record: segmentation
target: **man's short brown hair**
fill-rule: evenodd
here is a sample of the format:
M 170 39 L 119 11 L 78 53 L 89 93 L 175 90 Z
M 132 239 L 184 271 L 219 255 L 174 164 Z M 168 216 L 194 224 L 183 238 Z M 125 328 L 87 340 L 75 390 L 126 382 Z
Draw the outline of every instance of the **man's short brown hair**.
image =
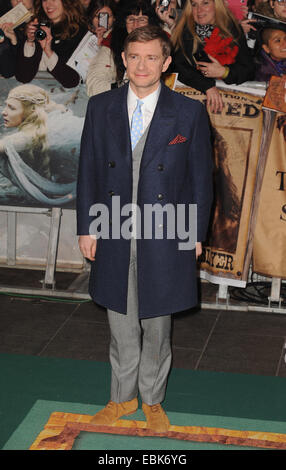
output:
M 141 27 L 137 28 L 130 33 L 128 35 L 125 40 L 124 45 L 124 52 L 126 53 L 129 43 L 139 42 L 144 43 L 154 40 L 158 39 L 160 42 L 164 59 L 165 61 L 171 54 L 171 43 L 169 38 L 165 31 L 159 26 L 148 25 L 148 26 Z

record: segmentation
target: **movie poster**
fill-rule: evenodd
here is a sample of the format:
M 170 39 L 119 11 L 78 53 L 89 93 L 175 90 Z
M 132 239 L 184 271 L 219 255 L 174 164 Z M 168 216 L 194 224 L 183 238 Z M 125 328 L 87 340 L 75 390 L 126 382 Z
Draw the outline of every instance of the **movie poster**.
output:
M 75 208 L 77 172 L 80 148 L 80 141 L 88 99 L 84 85 L 69 90 L 65 89 L 53 79 L 35 79 L 32 83 L 21 84 L 14 79 L 1 79 L 0 102 L 0 205 Z
M 276 113 L 274 127 L 264 173 L 259 201 L 257 221 L 254 234 L 253 253 L 253 271 L 266 276 L 275 277 L 286 279 L 286 176 L 286 113 Z
M 210 118 L 214 155 L 214 200 L 209 228 L 208 238 L 204 244 L 200 265 L 201 277 L 213 282 L 237 285 L 241 285 L 241 281 L 245 282 L 249 270 L 245 265 L 245 259 L 247 250 L 253 197 L 255 189 L 256 174 L 262 131 L 263 118 L 262 113 L 262 101 L 260 97 L 230 90 L 219 90 L 223 97 L 224 107 L 220 114 L 210 114 Z M 194 99 L 205 100 L 205 95 L 191 88 L 177 88 L 176 91 Z

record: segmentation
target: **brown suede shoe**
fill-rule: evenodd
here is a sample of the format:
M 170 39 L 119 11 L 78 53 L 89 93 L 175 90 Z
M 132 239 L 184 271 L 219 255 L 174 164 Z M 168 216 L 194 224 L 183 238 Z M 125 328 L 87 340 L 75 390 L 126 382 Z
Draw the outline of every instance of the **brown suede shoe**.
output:
M 136 397 L 130 401 L 118 403 L 111 401 L 107 402 L 109 403 L 104 408 L 94 415 L 90 422 L 90 423 L 94 424 L 105 425 L 110 425 L 116 422 L 120 417 L 124 415 L 128 415 L 133 413 L 137 411 L 138 405 L 138 401 Z
M 156 432 L 163 433 L 168 431 L 170 424 L 169 420 L 166 414 L 160 404 L 151 405 L 151 406 L 144 403 L 142 405 L 142 409 L 145 415 L 147 422 L 147 428 L 148 428 Z

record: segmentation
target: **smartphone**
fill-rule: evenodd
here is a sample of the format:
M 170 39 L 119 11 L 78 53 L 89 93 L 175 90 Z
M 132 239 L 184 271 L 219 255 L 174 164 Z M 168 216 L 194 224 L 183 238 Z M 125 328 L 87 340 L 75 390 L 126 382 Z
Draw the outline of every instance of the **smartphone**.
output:
M 246 14 L 242 9 L 243 6 L 247 6 L 247 0 L 227 0 L 227 5 L 229 9 L 233 14 L 237 20 L 241 21 L 242 19 L 246 18 Z
M 196 62 L 206 62 L 211 63 L 211 61 L 207 54 L 204 50 L 198 50 L 193 56 Z
M 100 12 L 98 16 L 98 24 L 100 27 L 104 27 L 107 31 L 108 27 L 109 14 L 104 12 Z
M 170 3 L 170 0 L 160 0 L 159 7 L 160 7 L 160 11 L 162 12 L 167 11 Z

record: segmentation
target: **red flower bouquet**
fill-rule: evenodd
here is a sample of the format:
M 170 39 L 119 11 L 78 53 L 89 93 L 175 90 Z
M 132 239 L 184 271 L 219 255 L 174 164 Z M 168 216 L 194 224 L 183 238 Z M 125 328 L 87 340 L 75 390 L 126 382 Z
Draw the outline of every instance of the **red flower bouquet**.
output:
M 222 65 L 227 65 L 231 64 L 235 62 L 235 58 L 238 52 L 238 46 L 236 45 L 230 46 L 234 38 L 222 38 L 219 34 L 219 28 L 215 27 L 210 37 L 205 39 L 204 51 L 208 54 L 215 58 Z

